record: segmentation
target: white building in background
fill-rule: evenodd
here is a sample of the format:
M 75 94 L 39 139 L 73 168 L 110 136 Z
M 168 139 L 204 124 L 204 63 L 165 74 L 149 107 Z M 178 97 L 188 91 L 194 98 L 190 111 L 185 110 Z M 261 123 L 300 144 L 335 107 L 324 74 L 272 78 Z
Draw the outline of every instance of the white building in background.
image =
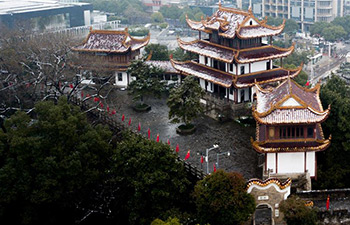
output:
M 0 0 L 0 22 L 11 28 L 19 25 L 22 26 L 34 25 L 34 29 L 58 29 L 81 26 L 90 25 L 90 12 L 93 6 L 89 3 L 85 3 L 74 0 L 59 0 L 61 1 L 53 0 Z
M 345 15 L 350 15 L 350 0 L 237 0 L 237 5 L 243 9 L 251 6 L 253 12 L 255 16 L 260 17 L 270 16 L 272 17 L 288 19 L 293 19 L 300 25 L 300 30 L 305 31 L 309 31 L 309 26 L 315 22 L 323 21 L 327 22 L 331 22 L 335 17 L 341 17 Z
M 144 5 L 149 7 L 149 10 L 147 11 L 155 12 L 159 11 L 159 9 L 163 6 L 178 5 L 183 3 L 187 4 L 190 3 L 186 0 L 141 0 Z
M 344 16 L 345 16 L 349 15 L 350 17 L 350 0 L 344 0 Z

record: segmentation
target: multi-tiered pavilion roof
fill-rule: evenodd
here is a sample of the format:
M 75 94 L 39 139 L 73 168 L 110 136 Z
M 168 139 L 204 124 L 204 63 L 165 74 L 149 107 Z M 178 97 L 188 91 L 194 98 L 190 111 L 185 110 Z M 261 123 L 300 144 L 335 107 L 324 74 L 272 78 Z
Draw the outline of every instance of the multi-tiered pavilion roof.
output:
M 330 144 L 330 138 L 326 140 L 322 130 L 321 123 L 326 120 L 330 112 L 330 108 L 324 110 L 320 101 L 319 95 L 320 89 L 320 83 L 310 90 L 299 85 L 294 81 L 289 78 L 274 89 L 263 89 L 257 84 L 257 105 L 253 109 L 253 116 L 257 122 L 256 141 L 252 142 L 255 150 L 262 153 L 283 152 L 295 152 L 318 151 L 325 150 Z M 315 125 L 315 133 L 314 137 L 308 138 L 301 137 L 281 140 L 281 139 L 270 140 L 268 137 L 266 126 L 273 126 L 277 127 L 286 126 L 301 126 L 304 125 Z
M 270 26 L 266 24 L 266 20 L 260 21 L 255 18 L 251 10 L 247 12 L 231 8 L 227 8 L 220 5 L 218 11 L 212 16 L 198 22 L 187 19 L 187 23 L 192 29 L 211 34 L 216 33 L 224 39 L 244 40 L 255 39 L 265 37 L 271 37 L 279 34 L 283 31 L 284 23 L 277 27 Z M 286 57 L 292 53 L 294 49 L 294 45 L 288 48 L 282 48 L 270 45 L 260 44 L 252 47 L 236 46 L 231 47 L 227 44 L 219 43 L 215 43 L 211 41 L 198 39 L 194 41 L 188 42 L 178 39 L 179 47 L 184 50 L 217 60 L 220 62 L 231 64 L 246 64 L 269 60 L 279 59 Z M 275 68 L 263 71 L 246 73 L 243 75 L 239 75 L 226 72 L 191 61 L 183 62 L 172 60 L 174 68 L 186 75 L 193 75 L 225 87 L 231 87 L 232 85 L 237 88 L 253 87 L 256 83 L 261 84 L 284 80 L 288 77 L 294 77 L 298 75 L 302 67 L 292 70 L 280 68 Z
M 260 21 L 255 18 L 251 10 L 247 12 L 236 9 L 223 7 L 220 5 L 218 11 L 212 16 L 202 20 L 198 22 L 186 18 L 188 24 L 192 29 L 208 33 L 212 33 L 213 31 L 217 31 L 220 36 L 227 38 L 233 38 L 237 37 L 241 39 L 246 39 L 258 37 L 274 36 L 279 34 L 284 30 L 285 20 L 280 26 L 276 27 L 270 26 L 266 24 L 266 20 Z M 258 24 L 252 25 L 246 24 L 250 19 L 254 19 Z

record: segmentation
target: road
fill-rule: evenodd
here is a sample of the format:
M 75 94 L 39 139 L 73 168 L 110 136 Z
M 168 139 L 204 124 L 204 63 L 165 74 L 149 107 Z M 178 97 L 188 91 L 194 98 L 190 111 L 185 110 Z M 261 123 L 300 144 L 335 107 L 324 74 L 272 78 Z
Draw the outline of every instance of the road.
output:
M 343 62 L 345 62 L 346 58 L 345 57 L 348 52 L 350 52 L 350 45 L 348 44 L 344 44 L 340 43 L 338 44 L 337 45 L 337 58 L 328 58 L 328 56 L 325 56 L 323 60 L 322 60 L 317 64 L 315 64 L 319 66 L 315 69 L 314 73 L 314 77 L 311 78 L 311 83 L 315 85 L 318 81 L 323 79 L 329 76 L 331 73 L 336 71 Z

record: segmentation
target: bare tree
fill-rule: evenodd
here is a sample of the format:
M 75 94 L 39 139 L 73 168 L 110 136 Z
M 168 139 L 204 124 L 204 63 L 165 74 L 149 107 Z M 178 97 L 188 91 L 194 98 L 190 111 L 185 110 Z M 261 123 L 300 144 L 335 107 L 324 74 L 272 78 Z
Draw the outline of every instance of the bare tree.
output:
M 105 100 L 112 89 L 111 86 L 112 75 L 103 78 L 100 73 L 107 73 L 97 64 L 101 63 L 98 57 L 82 57 L 71 51 L 71 47 L 77 44 L 78 39 L 56 33 L 32 34 L 23 29 L 10 30 L 3 27 L 0 36 L 0 115 L 9 115 L 17 110 L 32 111 L 35 102 L 44 100 L 50 98 L 57 99 L 59 96 L 66 95 L 68 100 L 72 97 L 78 97 L 85 101 L 89 99 L 97 97 L 98 99 Z M 90 65 L 90 70 L 94 69 L 91 79 L 97 80 L 96 85 L 92 86 L 87 83 L 81 83 L 81 77 L 77 75 L 84 69 L 84 65 Z M 88 86 L 92 87 L 85 91 L 90 94 L 86 96 L 82 94 Z M 98 101 L 96 103 L 93 108 L 98 108 Z

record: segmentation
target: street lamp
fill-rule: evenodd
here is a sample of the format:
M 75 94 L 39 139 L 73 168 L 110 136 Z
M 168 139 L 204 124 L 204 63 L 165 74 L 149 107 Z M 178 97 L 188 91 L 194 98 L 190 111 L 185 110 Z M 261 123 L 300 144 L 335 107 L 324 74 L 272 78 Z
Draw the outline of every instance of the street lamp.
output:
M 216 165 L 218 169 L 219 167 L 219 156 L 221 155 L 225 155 L 230 156 L 230 152 L 228 151 L 229 152 L 217 153 L 217 160 Z
M 212 147 L 208 149 L 206 149 L 205 162 L 206 160 L 207 168 L 207 174 L 209 174 L 209 160 L 208 159 L 209 155 L 208 155 L 210 151 L 215 149 L 219 147 L 219 145 L 215 144 L 214 143 L 213 147 Z

